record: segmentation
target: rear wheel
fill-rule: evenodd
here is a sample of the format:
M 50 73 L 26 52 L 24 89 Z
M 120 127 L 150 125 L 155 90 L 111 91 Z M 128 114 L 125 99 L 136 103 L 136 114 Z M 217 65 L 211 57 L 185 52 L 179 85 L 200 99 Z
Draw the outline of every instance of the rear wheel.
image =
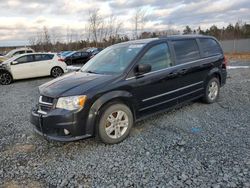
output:
M 217 100 L 219 96 L 220 88 L 219 80 L 215 77 L 214 77 L 210 79 L 207 83 L 205 90 L 205 94 L 203 98 L 203 101 L 208 104 L 213 103 Z
M 63 74 L 63 70 L 59 67 L 55 67 L 53 68 L 52 68 L 51 72 L 51 76 L 55 78 L 61 76 Z
M 3 85 L 8 85 L 12 83 L 13 79 L 10 73 L 6 72 L 2 72 L 1 74 L 0 72 L 0 84 Z
M 133 125 L 133 115 L 131 111 L 127 106 L 123 104 L 117 103 L 118 104 L 113 104 L 106 107 L 102 110 L 100 119 L 97 130 L 98 131 L 97 133 L 102 142 L 103 142 L 107 144 L 116 144 L 124 140 L 129 134 Z

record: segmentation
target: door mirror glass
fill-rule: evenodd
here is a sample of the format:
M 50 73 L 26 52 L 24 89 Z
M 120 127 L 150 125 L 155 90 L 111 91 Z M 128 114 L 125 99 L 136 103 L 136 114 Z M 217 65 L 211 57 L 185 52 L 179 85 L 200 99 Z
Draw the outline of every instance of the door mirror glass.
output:
M 147 64 L 139 64 L 137 67 L 136 73 L 138 74 L 136 75 L 141 75 L 147 73 L 151 71 L 151 65 Z

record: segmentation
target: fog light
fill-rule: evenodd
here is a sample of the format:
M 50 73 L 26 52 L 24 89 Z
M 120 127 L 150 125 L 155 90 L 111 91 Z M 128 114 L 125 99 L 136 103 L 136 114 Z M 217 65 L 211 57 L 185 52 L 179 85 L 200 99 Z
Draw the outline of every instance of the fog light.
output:
M 64 133 L 65 135 L 69 135 L 71 133 L 66 129 L 64 129 Z

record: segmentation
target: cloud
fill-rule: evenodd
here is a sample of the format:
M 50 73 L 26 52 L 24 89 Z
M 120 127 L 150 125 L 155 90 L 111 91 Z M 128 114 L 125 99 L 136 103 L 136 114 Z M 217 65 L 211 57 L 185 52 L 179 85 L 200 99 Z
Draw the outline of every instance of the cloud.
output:
M 250 22 L 250 5 L 249 0 L 205 0 L 203 1 L 197 0 L 117 0 L 33 0 L 0 0 L 0 46 L 6 44 L 6 41 L 22 41 L 26 44 L 29 37 L 35 35 L 42 30 L 44 26 L 55 32 L 64 34 L 71 30 L 80 35 L 84 33 L 88 18 L 89 12 L 95 9 L 99 9 L 104 19 L 113 13 L 123 24 L 124 28 L 124 32 L 133 30 L 132 17 L 138 7 L 143 7 L 147 12 L 147 22 L 144 27 L 145 30 L 165 30 L 171 28 L 182 30 L 187 24 L 196 29 L 199 25 L 204 29 L 214 24 L 222 27 L 228 24 L 229 22 L 234 23 L 238 20 L 245 22 Z

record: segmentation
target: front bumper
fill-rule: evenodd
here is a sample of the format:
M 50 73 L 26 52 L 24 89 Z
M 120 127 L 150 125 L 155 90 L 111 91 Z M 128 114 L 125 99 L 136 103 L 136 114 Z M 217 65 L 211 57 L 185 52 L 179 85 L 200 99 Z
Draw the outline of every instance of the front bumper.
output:
M 78 112 L 73 112 L 61 109 L 54 109 L 49 112 L 50 113 L 44 114 L 40 114 L 37 109 L 33 109 L 31 113 L 30 121 L 34 126 L 35 132 L 42 136 L 46 137 L 46 138 L 51 140 L 67 142 L 68 141 L 73 141 L 91 137 L 92 136 L 91 134 L 87 134 L 86 126 L 84 126 L 84 119 L 83 121 L 82 116 L 81 112 L 77 111 Z M 65 129 L 67 130 L 69 134 L 65 134 Z

